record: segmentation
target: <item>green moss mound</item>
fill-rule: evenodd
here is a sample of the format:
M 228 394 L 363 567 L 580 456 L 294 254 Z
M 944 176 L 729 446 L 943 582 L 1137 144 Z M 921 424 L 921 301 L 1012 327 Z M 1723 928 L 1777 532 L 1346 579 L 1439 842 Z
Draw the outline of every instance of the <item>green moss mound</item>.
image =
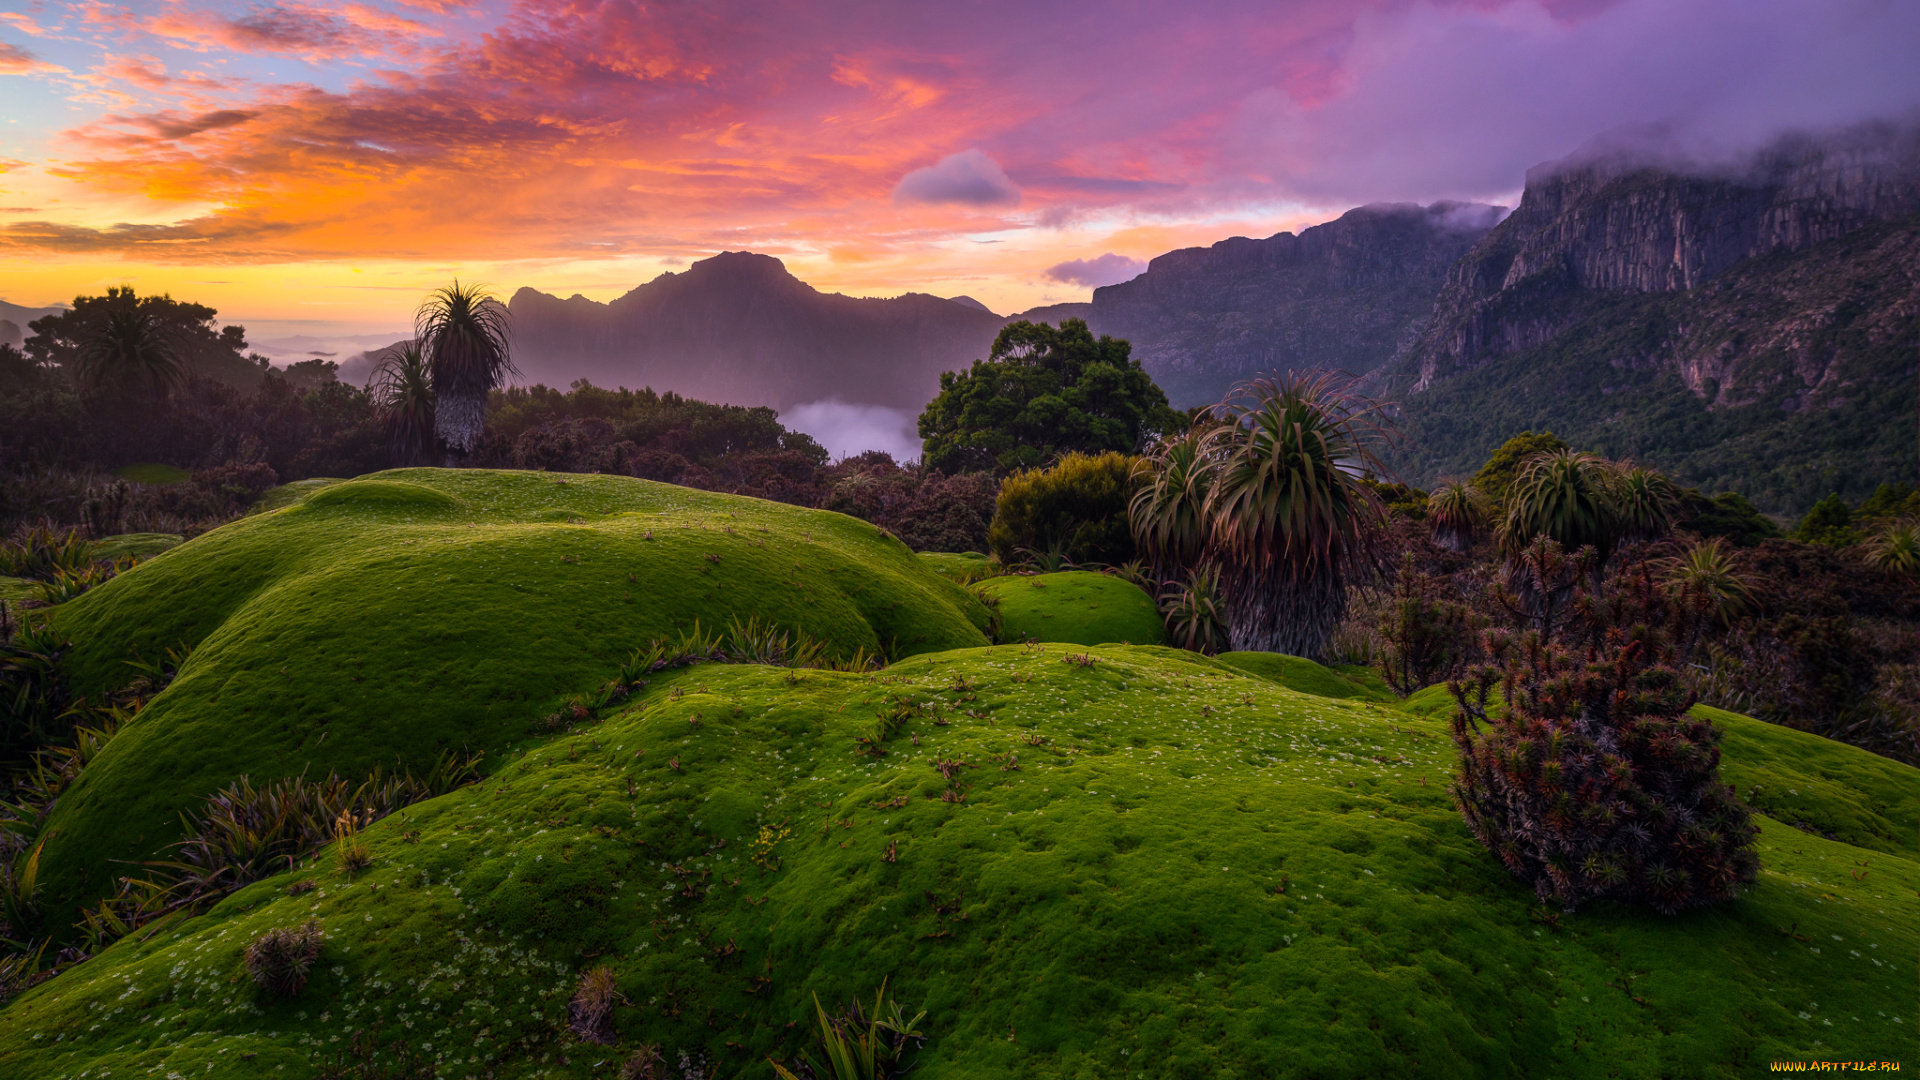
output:
M 183 542 L 183 537 L 176 534 L 154 533 L 130 533 L 108 537 L 96 542 L 93 549 L 95 559 L 117 559 L 129 556 L 144 560 L 176 547 Z
M 226 524 L 58 608 L 55 625 L 78 643 L 69 668 L 79 691 L 116 686 L 129 678 L 123 661 L 187 644 L 194 651 L 177 678 L 58 802 L 41 866 L 59 927 L 72 921 L 75 901 L 109 892 L 121 860 L 152 858 L 178 837 L 178 812 L 244 774 L 263 780 L 292 775 L 356 774 L 398 761 L 423 770 L 447 747 L 494 753 L 521 739 L 566 696 L 596 687 L 634 648 L 702 623 L 710 631 L 753 616 L 824 640 L 832 652 L 901 655 L 984 644 L 987 613 L 965 590 L 929 571 L 903 545 L 866 523 L 840 515 L 624 478 L 512 472 L 408 470 L 322 486 L 285 507 Z
M 1398 699 L 1372 669 L 1353 666 L 1330 668 L 1303 658 L 1274 653 L 1256 652 L 1229 652 L 1218 655 L 1220 661 L 1251 676 L 1266 679 L 1302 693 L 1323 697 L 1397 703 Z
M 249 513 L 259 513 L 283 508 L 308 497 L 322 488 L 344 482 L 336 478 L 311 478 L 278 486 L 261 493 L 249 509 Z
M 16 603 L 24 600 L 36 598 L 40 595 L 39 583 L 31 579 L 0 576 L 0 600 Z
M 935 572 L 964 584 L 971 584 L 994 575 L 1000 569 L 990 556 L 978 552 L 950 553 L 921 552 L 918 557 Z
M 1132 583 L 1112 575 L 1083 571 L 1011 576 L 991 579 L 978 586 L 984 593 L 997 599 L 1003 621 L 1002 640 L 1012 642 L 1031 640 L 1087 645 L 1118 643 L 1156 646 L 1166 642 L 1164 623 L 1152 598 Z
M 1089 666 L 1051 650 L 1008 646 L 919 655 L 873 676 L 705 666 L 657 679 L 628 709 L 591 728 L 528 746 L 485 781 L 384 820 L 365 832 L 372 867 L 350 878 L 334 854 L 234 895 L 211 913 L 131 938 L 13 1002 L 0 1016 L 0 1076 L 307 1076 L 363 1029 L 404 1040 L 448 1077 L 604 1077 L 641 1040 L 703 1056 L 725 1076 L 766 1074 L 763 1056 L 791 1053 L 806 1035 L 814 993 L 829 1003 L 888 984 L 931 1034 L 917 1077 L 1750 1076 L 1772 1059 L 1884 1060 L 1913 1042 L 1918 864 L 1762 821 L 1763 876 L 1738 902 L 1673 918 L 1598 903 L 1554 924 L 1466 831 L 1444 793 L 1453 757 L 1442 723 L 1370 703 L 1309 696 L 1169 648 L 1094 648 Z M 313 917 L 327 936 L 311 985 L 292 1002 L 263 999 L 242 974 L 241 952 L 255 935 Z M 566 1002 L 582 970 L 604 963 L 618 975 L 617 1048 L 579 1045 L 565 1035 Z M 908 717 L 875 757 L 855 753 L 883 710 Z M 957 762 L 958 802 L 936 762 Z
M 153 485 L 171 485 L 190 481 L 192 474 L 188 470 L 161 463 L 139 463 L 126 466 L 116 471 L 115 475 L 130 482 Z

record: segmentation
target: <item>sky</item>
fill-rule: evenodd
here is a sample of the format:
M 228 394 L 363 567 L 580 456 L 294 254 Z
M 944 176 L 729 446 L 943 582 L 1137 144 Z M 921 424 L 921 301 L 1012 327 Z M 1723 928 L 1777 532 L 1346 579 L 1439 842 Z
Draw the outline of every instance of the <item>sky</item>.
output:
M 403 327 L 425 291 L 454 277 L 603 299 L 723 249 L 771 253 L 816 288 L 858 295 L 970 295 L 1002 313 L 1088 296 L 1171 248 L 1303 228 L 1370 201 L 1516 200 L 1525 170 L 1615 130 L 1656 124 L 1705 155 L 1734 155 L 1785 130 L 1816 129 L 1920 109 L 1920 4 L 1909 0 L 1262 0 L 1246 3 L 726 0 L 666 3 L 464 0 L 0 2 L 0 300 L 37 307 L 122 284 L 210 304 L 260 337 L 376 340 Z

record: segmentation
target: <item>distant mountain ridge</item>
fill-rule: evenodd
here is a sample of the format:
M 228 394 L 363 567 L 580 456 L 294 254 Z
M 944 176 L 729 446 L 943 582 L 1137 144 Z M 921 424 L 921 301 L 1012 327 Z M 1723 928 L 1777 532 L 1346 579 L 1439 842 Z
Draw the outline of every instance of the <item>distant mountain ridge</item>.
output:
M 1089 322 L 1097 332 L 1130 339 L 1136 355 L 1179 407 L 1219 401 L 1235 383 L 1267 371 L 1294 369 L 1369 371 L 1413 339 L 1425 325 L 1448 269 L 1499 221 L 1506 208 L 1480 204 L 1442 202 L 1431 205 L 1379 204 L 1359 207 L 1326 224 L 1255 240 L 1237 236 L 1205 248 L 1182 249 L 1153 258 L 1146 272 L 1127 282 L 1095 289 Z
M 510 298 L 517 364 L 528 378 L 562 384 L 582 377 L 604 385 L 650 386 L 705 400 L 780 408 L 831 398 L 917 411 L 937 393 L 940 372 L 964 367 L 984 356 L 1005 320 L 981 306 L 917 293 L 883 300 L 822 293 L 791 275 L 777 258 L 744 252 L 726 252 L 655 279 L 604 305 L 577 295 L 565 300 L 524 287 Z

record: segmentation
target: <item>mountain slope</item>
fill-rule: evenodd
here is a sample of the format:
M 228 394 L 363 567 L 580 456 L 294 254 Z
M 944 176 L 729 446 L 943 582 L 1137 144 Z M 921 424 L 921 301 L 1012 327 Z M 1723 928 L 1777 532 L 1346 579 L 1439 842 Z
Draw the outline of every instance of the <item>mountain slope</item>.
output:
M 1468 471 L 1501 441 L 1518 430 L 1549 428 L 1572 442 L 1614 455 L 1639 457 L 1701 487 L 1738 488 L 1768 510 L 1794 512 L 1833 489 L 1857 498 L 1881 481 L 1910 475 L 1916 436 L 1916 286 L 1920 278 L 1920 136 L 1909 130 L 1867 128 L 1820 140 L 1784 140 L 1735 173 L 1697 174 L 1644 166 L 1626 158 L 1585 155 L 1530 171 L 1523 203 L 1451 269 L 1426 332 L 1380 375 L 1379 390 L 1402 400 L 1409 443 L 1402 460 L 1416 481 Z
M 1422 328 L 1449 267 L 1475 244 L 1499 218 L 1501 208 L 1474 204 L 1438 203 L 1424 208 L 1404 203 L 1358 207 L 1332 222 L 1259 240 L 1236 237 L 1205 248 L 1182 249 L 1152 259 L 1147 272 L 1127 282 L 1095 289 L 1090 323 L 1096 332 L 1130 339 L 1136 355 L 1178 408 L 1218 401 L 1235 382 L 1275 369 L 1329 369 L 1361 373 L 1377 367 Z
M 781 408 L 830 398 L 918 411 L 937 391 L 941 371 L 963 369 L 984 355 L 1004 320 L 979 306 L 918 294 L 880 300 L 821 293 L 792 276 L 777 258 L 743 252 L 729 252 L 695 263 L 686 272 L 665 274 L 604 305 L 577 295 L 564 300 L 523 287 L 511 299 L 516 361 L 528 378 L 560 385 L 582 377 L 604 385 L 643 386 L 710 401 Z

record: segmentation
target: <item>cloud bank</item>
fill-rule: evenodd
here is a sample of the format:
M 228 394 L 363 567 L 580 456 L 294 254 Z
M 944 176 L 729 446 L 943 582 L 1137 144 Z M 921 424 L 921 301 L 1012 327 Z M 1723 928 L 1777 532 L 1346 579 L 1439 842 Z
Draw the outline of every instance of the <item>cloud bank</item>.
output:
M 1109 10 L 1063 0 L 986 0 L 973 6 L 720 0 L 696 5 L 507 1 L 500 7 L 297 0 L 226 9 L 196 0 L 138 0 L 64 13 L 41 55 L 0 45 L 0 72 L 41 80 L 87 112 L 78 124 L 57 109 L 36 110 L 47 152 L 12 201 L 59 210 L 0 226 L 0 250 L 163 261 L 280 262 L 382 258 L 437 264 L 480 258 L 696 258 L 727 249 L 825 253 L 840 265 L 911 256 L 966 237 L 1027 235 L 1025 267 L 1056 262 L 1047 279 L 1081 286 L 1105 276 L 1106 264 L 1051 247 L 1048 237 L 1093 220 L 1117 229 L 1335 214 L 1366 201 L 1490 200 L 1517 191 L 1525 170 L 1621 126 L 1661 124 L 1701 154 L 1732 154 L 1784 131 L 1920 111 L 1920 4 L 1872 0 L 1221 0 L 1205 5 L 1152 2 Z
M 1076 259 L 1056 264 L 1045 271 L 1044 276 L 1049 280 L 1088 287 L 1098 287 L 1126 281 L 1147 271 L 1146 261 L 1112 253 L 1106 253 L 1091 259 Z

